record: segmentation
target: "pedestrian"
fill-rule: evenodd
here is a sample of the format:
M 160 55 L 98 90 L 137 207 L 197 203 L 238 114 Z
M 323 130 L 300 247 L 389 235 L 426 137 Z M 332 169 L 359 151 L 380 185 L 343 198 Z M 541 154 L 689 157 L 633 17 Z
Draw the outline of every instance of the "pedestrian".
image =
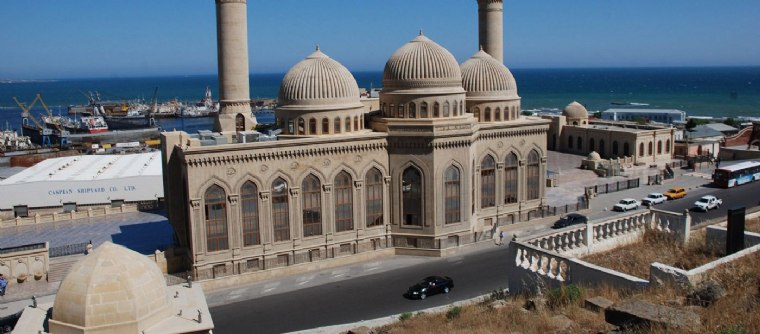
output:
M 6 291 L 7 283 L 7 281 L 3 274 L 0 273 L 0 296 L 4 296 Z
M 720 164 L 720 158 L 716 158 L 715 161 L 715 167 L 718 168 L 719 168 Z
M 502 231 L 500 231 L 499 237 L 500 241 L 499 243 L 501 244 L 499 245 L 503 244 L 504 232 Z

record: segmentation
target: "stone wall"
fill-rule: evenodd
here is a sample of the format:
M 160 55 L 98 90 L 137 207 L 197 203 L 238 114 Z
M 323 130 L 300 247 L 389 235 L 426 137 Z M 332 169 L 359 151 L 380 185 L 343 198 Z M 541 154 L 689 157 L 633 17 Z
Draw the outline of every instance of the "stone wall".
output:
M 94 217 L 107 216 L 105 215 L 133 212 L 137 212 L 139 207 L 135 204 L 126 204 L 116 207 L 111 207 L 110 205 L 99 207 L 79 207 L 77 211 L 67 212 L 69 213 L 60 212 L 60 208 L 53 209 L 56 211 L 48 212 L 41 210 L 31 210 L 34 215 L 29 217 L 20 217 L 12 218 L 14 213 L 10 212 L 10 217 L 0 221 L 0 228 L 56 222 L 73 220 Z
M 0 249 L 0 273 L 9 280 L 16 279 L 20 283 L 29 280 L 38 280 L 46 278 L 49 268 L 49 258 L 48 253 L 49 249 L 49 245 L 46 241 L 45 243 L 35 244 L 3 249 Z

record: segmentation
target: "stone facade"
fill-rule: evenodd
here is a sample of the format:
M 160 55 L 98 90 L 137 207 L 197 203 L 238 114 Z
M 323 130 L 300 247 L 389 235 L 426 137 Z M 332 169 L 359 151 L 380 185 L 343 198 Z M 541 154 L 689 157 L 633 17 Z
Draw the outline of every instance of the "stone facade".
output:
M 583 106 L 575 102 L 565 108 L 561 116 L 544 116 L 544 118 L 551 121 L 548 137 L 548 149 L 568 153 L 572 153 L 586 156 L 592 152 L 596 152 L 604 159 L 630 157 L 637 163 L 648 163 L 669 162 L 672 158 L 675 150 L 674 141 L 675 129 L 671 127 L 648 125 L 641 125 L 629 122 L 612 122 L 589 119 L 587 112 Z

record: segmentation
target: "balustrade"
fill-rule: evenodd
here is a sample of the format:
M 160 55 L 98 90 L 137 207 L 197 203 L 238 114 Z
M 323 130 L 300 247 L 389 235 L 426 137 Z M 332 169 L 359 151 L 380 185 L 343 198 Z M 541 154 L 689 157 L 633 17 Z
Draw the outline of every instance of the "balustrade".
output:
M 524 269 L 544 277 L 559 281 L 567 281 L 568 269 L 567 259 L 552 252 L 539 249 L 531 245 L 518 242 L 513 242 L 511 246 L 516 248 L 516 257 L 515 261 L 516 266 Z

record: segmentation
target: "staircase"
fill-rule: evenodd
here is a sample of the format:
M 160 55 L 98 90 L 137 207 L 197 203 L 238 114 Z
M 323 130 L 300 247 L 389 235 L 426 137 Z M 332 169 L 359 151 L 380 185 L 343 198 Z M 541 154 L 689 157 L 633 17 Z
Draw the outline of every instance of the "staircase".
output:
M 71 267 L 85 255 L 75 255 L 71 256 L 59 257 L 50 259 L 49 269 L 48 274 L 48 282 L 59 282 L 63 280 L 68 273 Z

